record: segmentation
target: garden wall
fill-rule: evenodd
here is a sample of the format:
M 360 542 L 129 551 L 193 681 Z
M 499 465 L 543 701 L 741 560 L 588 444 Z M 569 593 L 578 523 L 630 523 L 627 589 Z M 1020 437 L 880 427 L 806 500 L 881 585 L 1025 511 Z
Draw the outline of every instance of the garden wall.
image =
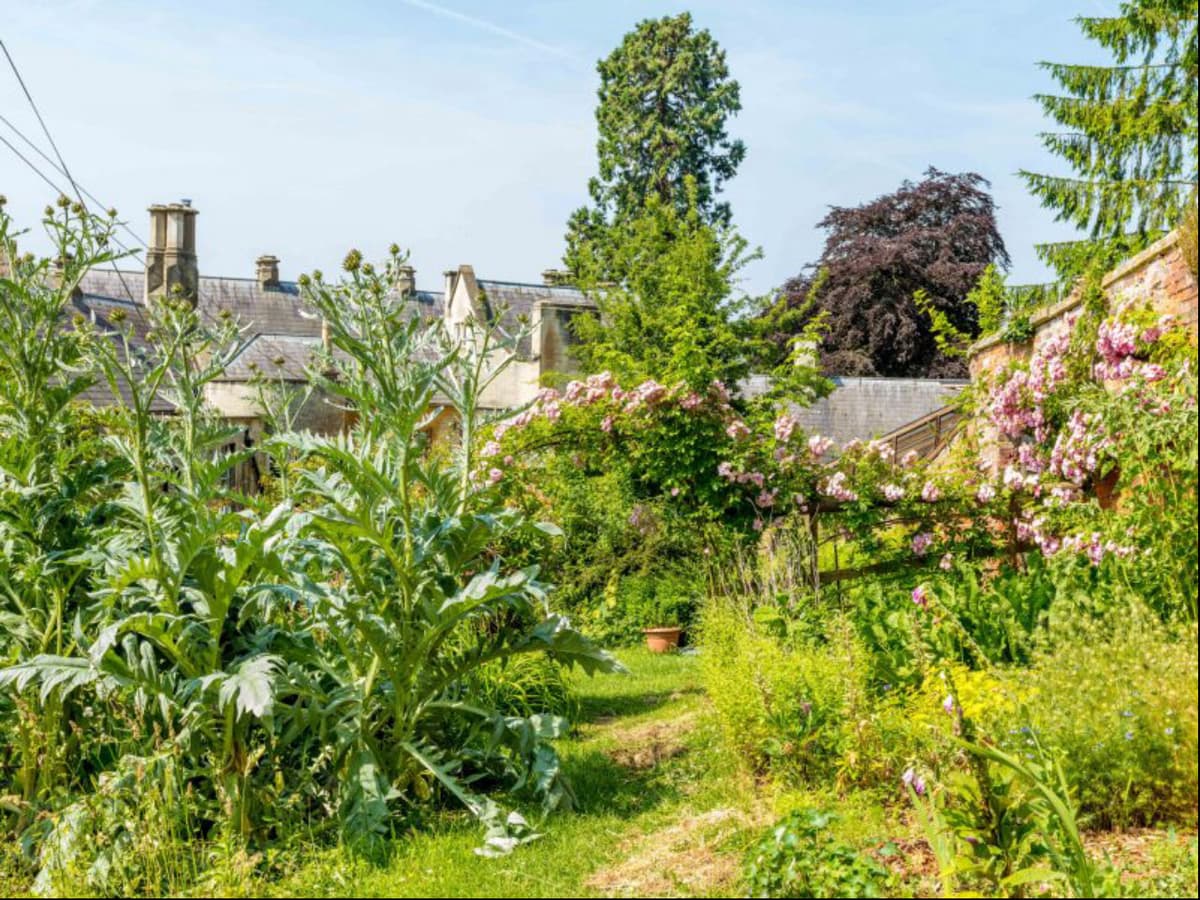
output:
M 1195 342 L 1197 333 L 1197 279 L 1187 262 L 1180 232 L 1174 231 L 1114 269 L 1101 280 L 1110 307 L 1122 301 L 1142 302 L 1147 300 L 1158 313 L 1174 315 L 1186 328 Z M 1048 341 L 1069 329 L 1073 314 L 1083 304 L 1083 292 L 1081 286 L 1063 300 L 1036 313 L 1032 318 L 1033 335 L 1029 340 L 1018 343 L 1007 341 L 999 334 L 984 338 L 971 349 L 969 369 L 973 381 L 998 370 L 1013 360 L 1026 360 Z M 979 430 L 981 457 L 996 469 L 1010 461 L 1015 451 L 1008 442 L 998 440 L 993 428 L 979 417 L 969 427 Z
M 1110 302 L 1126 300 L 1148 300 L 1158 313 L 1175 315 L 1188 328 L 1194 339 L 1197 332 L 1197 282 L 1184 257 L 1180 234 L 1176 230 L 1114 269 L 1103 278 L 1102 285 Z M 972 348 L 969 366 L 972 379 L 998 369 L 1013 359 L 1028 359 L 1035 349 L 1068 327 L 1067 317 L 1082 304 L 1082 291 L 1078 288 L 1065 299 L 1035 314 L 1032 319 L 1033 335 L 1030 340 L 1017 344 L 1006 341 L 999 334 L 983 339 Z

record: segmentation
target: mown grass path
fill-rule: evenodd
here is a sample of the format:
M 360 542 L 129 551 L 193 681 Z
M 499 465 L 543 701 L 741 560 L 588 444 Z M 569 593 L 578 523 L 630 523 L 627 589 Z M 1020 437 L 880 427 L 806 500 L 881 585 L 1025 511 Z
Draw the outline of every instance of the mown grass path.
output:
M 399 840 L 387 865 L 382 867 L 350 862 L 343 853 L 320 854 L 282 881 L 256 887 L 276 893 L 310 895 L 504 897 L 617 896 L 716 896 L 736 893 L 738 868 L 744 849 L 756 830 L 755 791 L 727 754 L 722 754 L 699 680 L 698 659 L 682 655 L 656 656 L 639 649 L 618 653 L 631 674 L 578 679 L 582 716 L 575 734 L 558 748 L 580 804 L 576 811 L 557 815 L 543 824 L 544 837 L 502 859 L 483 859 L 472 853 L 480 838 L 479 828 L 465 816 L 448 814 L 425 823 L 426 829 Z

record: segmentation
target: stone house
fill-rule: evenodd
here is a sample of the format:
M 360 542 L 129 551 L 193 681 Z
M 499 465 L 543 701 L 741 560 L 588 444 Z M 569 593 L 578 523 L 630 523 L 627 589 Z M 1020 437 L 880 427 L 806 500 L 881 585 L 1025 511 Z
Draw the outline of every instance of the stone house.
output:
M 295 385 L 306 381 L 306 368 L 322 344 L 322 322 L 303 303 L 298 283 L 280 278 L 280 259 L 268 254 L 255 259 L 255 278 L 202 276 L 196 252 L 197 210 L 186 202 L 150 206 L 150 240 L 142 272 L 97 268 L 85 274 L 75 307 L 105 326 L 119 309 L 132 333 L 132 344 L 143 343 L 147 327 L 143 305 L 153 296 L 177 290 L 194 299 L 201 315 L 213 321 L 230 314 L 245 330 L 245 346 L 228 367 L 222 378 L 208 386 L 208 399 L 214 409 L 231 422 L 246 426 L 247 440 L 256 442 L 264 425 L 253 382 L 260 375 Z M 545 373 L 571 370 L 569 320 L 576 312 L 593 307 L 580 291 L 562 284 L 561 272 L 547 271 L 543 285 L 479 279 L 469 264 L 444 272 L 440 291 L 418 289 L 413 267 L 403 267 L 394 291 L 410 297 L 423 317 L 444 317 L 452 332 L 467 333 L 466 322 L 496 323 L 520 337 L 517 359 L 484 395 L 484 406 L 495 410 L 518 406 L 533 398 Z M 298 425 L 324 434 L 339 431 L 349 422 L 352 414 L 313 394 L 299 414 Z M 99 405 L 112 402 L 107 385 L 97 384 L 86 398 Z

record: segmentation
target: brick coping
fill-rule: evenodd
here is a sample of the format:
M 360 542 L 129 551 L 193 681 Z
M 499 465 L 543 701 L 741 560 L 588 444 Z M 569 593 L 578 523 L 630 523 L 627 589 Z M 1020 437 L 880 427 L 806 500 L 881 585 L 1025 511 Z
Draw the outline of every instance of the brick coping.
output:
M 1174 230 L 1123 262 L 1107 273 L 1101 280 L 1101 287 L 1106 289 L 1122 278 L 1147 265 L 1155 259 L 1164 255 L 1179 242 L 1179 230 Z M 1082 303 L 1081 286 L 1077 285 L 1066 298 L 1040 310 L 1031 317 L 1030 324 L 1034 331 L 1048 322 L 1060 317 Z M 1005 340 L 1002 333 L 996 333 L 980 340 L 971 346 L 967 357 L 972 358 L 987 350 L 1004 343 L 1017 343 Z

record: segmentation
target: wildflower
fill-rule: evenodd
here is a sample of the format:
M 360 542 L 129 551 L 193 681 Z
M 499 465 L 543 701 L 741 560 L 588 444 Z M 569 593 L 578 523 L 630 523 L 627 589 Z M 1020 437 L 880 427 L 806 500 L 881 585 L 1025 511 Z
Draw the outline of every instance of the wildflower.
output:
M 891 442 L 877 439 L 870 442 L 867 447 L 868 451 L 880 457 L 880 459 L 886 462 L 891 460 L 894 456 L 895 448 Z
M 773 506 L 779 489 L 765 490 L 761 491 L 756 500 L 756 504 L 761 508 L 768 508 Z
M 1139 374 L 1148 382 L 1153 383 L 1161 380 L 1165 378 L 1167 373 L 1163 367 L 1157 364 L 1150 363 L 1142 366 Z
M 508 466 L 512 466 L 515 461 L 514 457 L 511 455 L 506 455 L 503 460 L 504 465 Z
M 910 450 L 901 456 L 899 463 L 902 468 L 909 468 L 918 460 L 919 454 L 914 450 Z
M 777 440 L 781 442 L 786 442 L 790 440 L 794 431 L 798 424 L 797 420 L 792 416 L 788 414 L 783 414 L 774 422 L 774 433 Z
M 739 419 L 734 421 L 727 426 L 726 432 L 729 437 L 736 440 L 746 437 L 750 434 L 749 429 L 744 422 Z
M 607 415 L 600 425 L 601 430 L 606 433 L 610 433 L 613 429 L 614 423 L 614 417 L 611 415 Z
M 821 490 L 828 496 L 841 502 L 852 502 L 857 500 L 858 496 L 846 483 L 846 474 L 839 471 L 823 483 Z
M 480 455 L 485 458 L 493 457 L 497 455 L 501 452 L 501 447 L 499 443 L 493 440 L 494 441 L 488 441 L 480 452 Z
M 981 503 L 987 503 L 994 499 L 996 494 L 995 488 L 989 483 L 985 483 L 980 486 L 976 492 L 976 499 Z
M 939 568 L 944 571 L 950 571 L 953 567 L 953 559 L 954 561 L 953 553 L 947 552 L 941 559 L 939 563 Z
M 503 479 L 503 472 L 498 468 L 492 467 L 488 474 L 488 480 L 490 484 L 496 484 Z
M 885 498 L 890 502 L 896 502 L 903 498 L 905 493 L 904 488 L 893 483 L 890 483 L 883 486 L 882 491 Z
M 916 773 L 911 766 L 902 774 L 902 782 L 907 786 L 911 787 L 914 792 L 919 796 L 924 795 L 926 788 L 926 783 L 922 776 Z
M 670 494 L 673 497 L 677 497 L 680 493 L 680 488 L 676 486 L 671 489 Z
M 939 487 L 931 481 L 927 481 L 924 485 L 922 490 L 921 499 L 925 502 L 930 503 L 935 502 L 941 498 L 941 491 Z
M 762 519 L 756 517 L 753 523 L 753 527 L 756 532 L 761 532 L 764 528 L 764 523 Z
M 942 703 L 942 707 L 947 714 L 955 714 L 958 708 L 954 696 L 948 694 L 944 699 Z
M 912 590 L 912 602 L 919 607 L 923 609 L 927 608 L 929 599 L 927 590 L 924 585 L 919 585 Z

